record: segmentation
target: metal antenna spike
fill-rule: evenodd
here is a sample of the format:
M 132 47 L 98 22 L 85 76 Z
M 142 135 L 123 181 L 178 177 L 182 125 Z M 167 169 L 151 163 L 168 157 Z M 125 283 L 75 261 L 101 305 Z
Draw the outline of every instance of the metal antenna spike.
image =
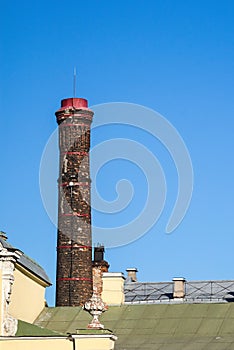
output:
M 76 95 L 76 67 L 74 67 L 73 78 L 73 96 L 75 99 Z

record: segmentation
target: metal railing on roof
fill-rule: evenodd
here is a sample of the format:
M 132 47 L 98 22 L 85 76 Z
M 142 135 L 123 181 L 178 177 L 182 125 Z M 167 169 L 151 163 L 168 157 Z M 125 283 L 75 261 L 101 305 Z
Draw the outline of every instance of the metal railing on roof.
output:
M 215 299 L 223 299 L 229 301 L 228 299 L 232 299 L 234 296 L 234 281 L 197 281 L 193 282 L 186 282 L 185 287 L 185 298 L 188 299 L 195 299 L 193 300 L 200 299 L 212 300 Z
M 217 301 L 230 302 L 234 301 L 234 280 L 228 280 L 226 281 L 199 281 L 185 282 L 185 292 L 184 301 L 191 302 Z M 126 283 L 124 291 L 125 295 L 125 302 L 150 302 L 155 301 L 170 302 L 174 300 L 173 293 L 173 282 L 162 282 L 148 283 L 132 282 L 130 283 Z
M 173 296 L 173 284 L 172 282 L 152 283 L 142 283 L 134 282 L 125 285 L 125 301 L 128 302 L 142 301 L 161 300 L 168 300 L 172 298 Z

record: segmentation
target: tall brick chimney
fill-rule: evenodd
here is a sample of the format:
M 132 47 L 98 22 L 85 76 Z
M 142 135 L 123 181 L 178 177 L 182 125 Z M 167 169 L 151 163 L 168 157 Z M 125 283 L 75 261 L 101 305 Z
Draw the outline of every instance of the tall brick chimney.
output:
M 56 306 L 76 306 L 83 305 L 92 295 L 92 249 L 91 226 L 90 187 L 90 171 L 89 160 L 90 138 L 90 126 L 92 121 L 93 113 L 88 107 L 88 103 L 86 99 L 80 98 L 69 98 L 61 101 L 61 108 L 55 113 L 59 127 L 59 138 L 60 160 L 58 188 L 59 186 L 58 213 L 57 261 Z

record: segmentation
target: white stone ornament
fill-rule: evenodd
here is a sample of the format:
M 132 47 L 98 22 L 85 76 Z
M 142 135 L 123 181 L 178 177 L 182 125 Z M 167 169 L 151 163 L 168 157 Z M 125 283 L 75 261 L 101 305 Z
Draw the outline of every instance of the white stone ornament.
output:
M 86 310 L 93 316 L 93 318 L 91 322 L 88 326 L 88 328 L 95 329 L 103 329 L 104 327 L 105 326 L 101 324 L 99 320 L 100 315 L 105 311 L 107 310 L 107 305 L 105 304 L 97 293 L 93 293 L 93 294 L 90 300 L 85 303 L 84 308 Z
M 0 327 L 0 336 L 15 336 L 17 331 L 18 321 L 9 314 L 9 306 L 11 298 L 12 288 L 14 281 L 14 274 L 15 264 L 22 254 L 23 253 L 17 250 L 4 248 L 0 242 L 0 269 L 2 272 L 2 281 L 0 281 L 0 287 L 2 291 L 1 295 L 2 295 L 1 301 L 2 317 Z

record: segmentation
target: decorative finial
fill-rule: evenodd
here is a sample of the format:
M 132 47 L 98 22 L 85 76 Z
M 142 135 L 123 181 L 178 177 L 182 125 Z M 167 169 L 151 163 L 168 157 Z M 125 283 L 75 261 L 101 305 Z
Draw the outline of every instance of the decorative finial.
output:
M 107 305 L 103 302 L 101 298 L 98 294 L 94 292 L 90 300 L 86 302 L 84 306 L 84 310 L 88 311 L 92 316 L 93 318 L 91 322 L 89 323 L 88 328 L 93 329 L 104 329 L 104 325 L 100 323 L 99 318 L 103 312 L 104 312 L 108 309 Z
M 4 239 L 2 240 L 7 240 L 7 238 L 8 238 L 6 233 L 4 231 L 0 231 L 0 238 Z

